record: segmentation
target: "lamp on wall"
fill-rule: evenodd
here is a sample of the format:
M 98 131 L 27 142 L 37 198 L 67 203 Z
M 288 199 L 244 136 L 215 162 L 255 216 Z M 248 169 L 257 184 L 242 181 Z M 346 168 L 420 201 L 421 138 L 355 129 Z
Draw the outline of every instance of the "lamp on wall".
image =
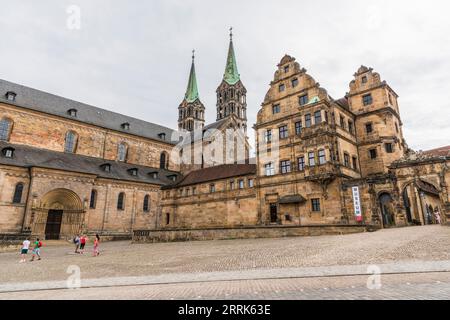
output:
M 33 193 L 32 196 L 32 209 L 36 209 L 38 206 L 37 200 L 38 196 L 36 193 Z
M 85 212 L 88 207 L 88 199 L 86 196 L 83 201 L 83 209 Z

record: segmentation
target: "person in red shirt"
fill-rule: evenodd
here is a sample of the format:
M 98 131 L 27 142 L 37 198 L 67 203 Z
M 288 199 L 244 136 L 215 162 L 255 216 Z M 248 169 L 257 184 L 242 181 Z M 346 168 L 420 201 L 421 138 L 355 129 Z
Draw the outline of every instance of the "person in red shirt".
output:
M 80 239 L 80 253 L 82 254 L 84 253 L 84 249 L 87 241 L 88 239 L 86 235 L 82 235 Z

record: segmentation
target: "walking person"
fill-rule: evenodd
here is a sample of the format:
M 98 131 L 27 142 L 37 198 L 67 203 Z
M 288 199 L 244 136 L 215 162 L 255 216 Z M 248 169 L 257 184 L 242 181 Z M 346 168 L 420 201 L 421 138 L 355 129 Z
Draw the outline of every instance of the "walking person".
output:
M 436 223 L 440 225 L 441 223 L 441 218 L 440 213 L 438 208 L 436 208 L 434 213 L 435 215 Z
M 32 251 L 32 259 L 29 261 L 33 262 L 36 255 L 38 258 L 38 260 L 41 260 L 41 255 L 40 248 L 42 247 L 42 243 L 39 238 L 35 241 L 34 246 L 34 247 Z
M 96 257 L 100 254 L 99 250 L 100 238 L 98 234 L 96 234 L 94 242 L 94 249 L 93 256 Z
M 86 235 L 82 235 L 80 239 L 80 253 L 82 254 L 84 253 L 84 249 L 87 241 L 88 239 Z
M 26 256 L 28 253 L 29 247 L 31 243 L 27 237 L 26 240 L 23 241 L 21 251 L 21 259 L 20 263 L 22 263 L 26 262 Z
M 75 245 L 75 253 L 78 254 L 79 254 L 79 251 L 78 250 L 80 246 L 80 239 L 79 235 L 76 235 L 73 241 Z

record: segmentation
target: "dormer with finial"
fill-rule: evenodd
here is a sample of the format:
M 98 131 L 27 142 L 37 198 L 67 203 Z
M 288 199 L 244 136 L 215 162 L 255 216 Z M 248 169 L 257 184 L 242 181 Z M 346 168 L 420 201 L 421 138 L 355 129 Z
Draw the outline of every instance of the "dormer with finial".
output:
M 241 81 L 237 66 L 236 58 L 234 49 L 232 28 L 230 28 L 230 39 L 228 53 L 224 75 L 222 81 L 217 90 L 217 121 L 234 116 L 238 126 L 238 128 L 244 130 L 245 134 L 247 131 L 247 116 L 246 89 Z
M 195 67 L 195 49 L 192 52 L 192 61 L 188 83 L 187 89 L 183 100 L 178 109 L 179 111 L 178 126 L 180 131 L 189 131 L 200 130 L 204 127 L 205 117 L 205 108 L 203 104 L 200 100 L 196 76 Z

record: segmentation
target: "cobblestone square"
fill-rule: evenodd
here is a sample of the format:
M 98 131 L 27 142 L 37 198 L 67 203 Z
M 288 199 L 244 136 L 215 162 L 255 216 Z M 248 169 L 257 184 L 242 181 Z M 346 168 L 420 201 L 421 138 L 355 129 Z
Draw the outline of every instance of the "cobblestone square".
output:
M 43 248 L 43 260 L 20 264 L 18 252 L 0 253 L 0 299 L 74 299 L 81 293 L 85 299 L 105 298 L 128 299 L 323 299 L 450 299 L 450 229 L 446 227 L 431 226 L 384 230 L 378 232 L 340 236 L 329 236 L 297 238 L 241 240 L 148 244 L 132 245 L 128 242 L 102 242 L 100 257 L 92 257 L 92 244 L 88 245 L 84 255 L 75 254 L 73 246 L 68 243 L 51 243 Z M 379 290 L 367 290 L 368 266 L 379 266 L 383 287 Z M 81 271 L 81 290 L 66 290 L 65 284 L 71 274 L 66 271 L 73 266 Z

